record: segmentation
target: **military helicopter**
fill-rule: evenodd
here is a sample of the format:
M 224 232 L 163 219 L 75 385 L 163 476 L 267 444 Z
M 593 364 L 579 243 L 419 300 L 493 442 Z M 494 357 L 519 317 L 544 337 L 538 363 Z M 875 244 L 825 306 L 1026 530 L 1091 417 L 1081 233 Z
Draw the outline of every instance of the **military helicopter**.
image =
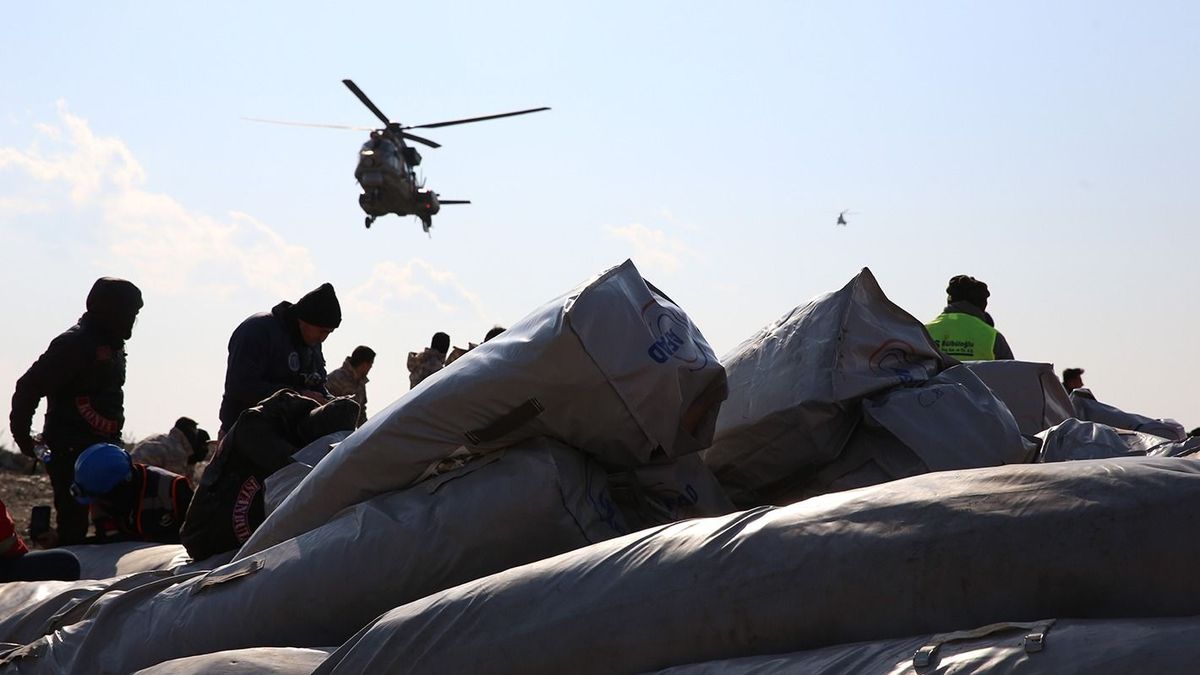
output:
M 549 110 L 545 107 L 418 125 L 404 125 L 390 120 L 351 79 L 346 79 L 342 82 L 386 126 L 380 129 L 332 124 L 313 124 L 254 118 L 244 118 L 251 121 L 303 126 L 371 131 L 370 137 L 360 150 L 355 177 L 363 191 L 359 196 L 359 204 L 366 214 L 365 225 L 368 229 L 378 217 L 389 213 L 401 216 L 413 215 L 419 217 L 424 232 L 428 233 L 432 225 L 432 217 L 438 213 L 442 204 L 469 204 L 469 200 L 442 200 L 436 192 L 424 187 L 424 181 L 417 177 L 415 168 L 421 164 L 422 158 L 416 148 L 404 142 L 408 140 L 434 148 L 440 147 L 439 143 L 407 132 L 411 129 L 429 129 L 477 122 Z

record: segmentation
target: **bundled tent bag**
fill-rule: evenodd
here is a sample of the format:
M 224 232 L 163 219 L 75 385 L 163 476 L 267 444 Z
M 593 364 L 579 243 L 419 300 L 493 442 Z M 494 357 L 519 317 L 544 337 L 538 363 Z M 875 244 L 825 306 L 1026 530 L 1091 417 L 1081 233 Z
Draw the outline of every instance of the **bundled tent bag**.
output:
M 719 483 L 697 453 L 669 461 L 608 473 L 608 479 L 613 499 L 631 530 L 638 530 L 691 518 L 725 515 L 736 510 Z
M 69 582 L 12 582 L 0 585 L 0 642 L 25 644 L 70 624 L 80 621 L 88 610 L 106 593 L 125 591 L 171 578 L 173 573 L 165 570 L 156 570 L 127 575 L 110 579 Z
M 678 306 L 642 278 L 629 260 L 549 303 L 432 376 L 362 426 L 330 453 L 271 515 L 238 554 L 243 557 L 324 524 L 340 510 L 381 493 L 401 489 L 443 469 L 441 463 L 452 455 L 484 454 L 526 439 L 544 436 L 558 439 L 613 466 L 630 467 L 689 454 L 708 446 L 725 388 L 725 374 L 699 330 Z
M 171 660 L 138 671 L 133 675 L 310 675 L 333 649 L 324 649 L 281 647 L 263 647 L 217 652 Z
M 1036 452 L 1036 446 L 1023 439 L 1015 420 L 1004 404 L 966 367 L 959 365 L 946 370 L 919 386 L 899 387 L 863 400 L 863 419 L 840 458 L 813 473 L 794 491 L 784 495 L 781 503 L 790 503 L 828 492 L 867 486 L 929 472 L 1029 462 Z
M 199 560 L 239 548 L 265 518 L 264 483 L 269 476 L 293 462 L 291 455 L 315 440 L 334 432 L 354 430 L 360 408 L 352 398 L 336 398 L 324 405 L 289 389 L 282 389 L 257 405 L 242 412 L 222 441 L 216 455 L 207 466 L 196 490 L 180 533 L 183 544 L 194 559 Z
M 493 453 L 403 491 L 381 495 L 346 510 L 325 525 L 259 553 L 151 594 L 125 594 L 89 614 L 88 620 L 46 637 L 15 662 L 23 671 L 53 673 L 126 673 L 171 659 L 223 650 L 268 646 L 318 647 L 339 644 L 387 609 L 461 583 L 619 535 L 627 530 L 609 496 L 603 471 L 583 454 L 550 439 L 535 439 L 515 448 Z
M 1080 388 L 1070 393 L 1070 400 L 1076 417 L 1081 420 L 1097 422 L 1116 428 L 1147 433 L 1174 441 L 1184 441 L 1187 437 L 1187 433 L 1183 426 L 1173 419 L 1157 419 L 1133 413 L 1126 412 L 1114 406 L 1097 401 L 1090 390 Z
M 1028 464 L 929 474 L 844 493 L 826 495 L 783 508 L 762 507 L 724 517 L 692 520 L 635 533 L 445 590 L 387 612 L 332 654 L 317 673 L 415 672 L 536 673 L 642 672 L 677 665 L 956 630 L 1003 621 L 1025 621 L 1045 617 L 1107 618 L 1200 615 L 1200 575 L 1195 574 L 1200 538 L 1185 535 L 1200 528 L 1200 463 L 1170 458 L 1130 458 L 1049 464 Z
M 181 544 L 160 544 L 152 542 L 134 541 L 123 541 L 110 543 L 68 546 L 62 548 L 73 553 L 80 562 L 80 579 L 106 579 L 141 572 L 155 570 L 170 570 L 182 567 L 192 561 Z
M 1041 433 L 1042 445 L 1037 462 L 1051 462 L 1141 455 L 1175 457 L 1191 455 L 1200 451 L 1200 438 L 1190 438 L 1181 442 L 1170 441 L 1151 434 L 1114 428 L 1103 424 L 1070 419 Z
M 265 479 L 264 504 L 264 511 L 268 515 L 278 507 L 320 460 L 324 458 L 336 445 L 350 435 L 351 431 L 339 431 L 319 438 L 292 455 L 292 462 L 269 476 Z
M 943 368 L 943 357 L 934 345 L 922 323 L 888 300 L 869 270 L 865 268 L 841 290 L 821 296 L 793 310 L 746 341 L 723 358 L 729 377 L 730 399 L 722 406 L 712 447 L 703 453 L 704 459 L 736 503 L 742 506 L 772 502 L 805 479 L 804 472 L 836 460 L 859 418 L 858 399 L 897 386 L 924 382 Z
M 1065 390 L 1055 374 L 1052 364 L 1007 360 L 989 361 L 972 361 L 963 363 L 976 374 L 1010 410 L 1023 434 L 1034 435 L 1076 415 Z
M 929 675 L 935 673 L 1039 673 L 1050 675 L 1065 673 L 1087 673 L 1091 675 L 1126 675 L 1133 673 L 1185 674 L 1195 672 L 1200 631 L 1200 617 L 1142 618 L 1099 620 L 1068 619 L 997 623 L 973 629 L 884 641 L 851 644 L 780 655 L 758 656 L 673 667 L 658 672 L 663 675 L 762 675 L 803 673 L 807 675 Z

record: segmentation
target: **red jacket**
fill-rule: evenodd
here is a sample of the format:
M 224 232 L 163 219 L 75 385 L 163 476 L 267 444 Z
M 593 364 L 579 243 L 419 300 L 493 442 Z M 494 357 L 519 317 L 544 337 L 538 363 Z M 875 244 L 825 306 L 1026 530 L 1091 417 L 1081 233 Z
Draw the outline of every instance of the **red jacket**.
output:
M 6 506 L 0 500 L 0 558 L 14 558 L 19 557 L 27 553 L 28 549 L 15 530 L 14 522 Z

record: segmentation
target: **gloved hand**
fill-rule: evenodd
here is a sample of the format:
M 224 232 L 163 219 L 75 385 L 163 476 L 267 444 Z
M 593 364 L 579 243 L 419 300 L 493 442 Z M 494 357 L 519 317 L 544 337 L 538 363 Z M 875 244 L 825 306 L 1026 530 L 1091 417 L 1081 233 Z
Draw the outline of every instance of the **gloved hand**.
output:
M 14 439 L 21 453 L 31 458 L 36 458 L 35 449 L 35 443 L 31 436 L 25 435 L 20 436 L 15 436 Z

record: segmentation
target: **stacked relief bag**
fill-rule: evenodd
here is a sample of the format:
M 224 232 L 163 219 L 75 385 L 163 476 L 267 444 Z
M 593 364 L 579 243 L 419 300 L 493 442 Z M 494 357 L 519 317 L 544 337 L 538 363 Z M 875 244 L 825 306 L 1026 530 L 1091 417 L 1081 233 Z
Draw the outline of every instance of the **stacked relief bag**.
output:
M 1200 464 L 1159 457 L 1050 464 L 1029 464 L 928 474 L 858 490 L 822 496 L 785 507 L 763 507 L 723 517 L 685 521 L 615 539 L 448 589 L 384 614 L 331 655 L 317 673 L 415 672 L 528 673 L 645 672 L 677 665 L 951 631 L 1002 622 L 1055 617 L 1110 619 L 1149 616 L 1194 616 L 1200 614 L 1200 577 L 1193 572 L 1200 540 L 1183 535 L 1200 527 Z
M 814 470 L 837 459 L 858 423 L 861 398 L 894 387 L 922 383 L 944 369 L 944 360 L 921 323 L 887 299 L 870 271 L 865 268 L 841 290 L 821 296 L 793 310 L 740 345 L 722 360 L 728 372 L 730 395 L 721 410 L 712 446 L 702 456 L 737 505 L 748 505 L 779 502 L 803 487 Z
M 708 446 L 726 389 L 725 372 L 701 334 L 682 310 L 642 278 L 632 263 L 628 261 L 541 307 L 496 338 L 475 349 L 431 377 L 358 429 L 323 459 L 245 544 L 238 556 L 246 556 L 326 523 L 340 510 L 376 495 L 408 487 L 469 457 L 495 451 L 523 440 L 543 436 L 556 439 L 612 467 L 633 467 L 675 459 Z
M 10 657 L 23 672 L 125 672 L 197 654 L 275 645 L 309 648 L 336 646 L 383 611 L 466 581 L 598 542 L 656 522 L 729 510 L 730 506 L 695 452 L 709 444 L 725 388 L 724 371 L 686 314 L 644 280 L 628 261 L 551 303 L 429 379 L 339 443 L 290 492 L 282 482 L 277 493 L 287 495 L 232 563 L 174 586 L 112 598 L 82 619 Z M 609 489 L 609 473 L 636 487 L 631 524 Z

